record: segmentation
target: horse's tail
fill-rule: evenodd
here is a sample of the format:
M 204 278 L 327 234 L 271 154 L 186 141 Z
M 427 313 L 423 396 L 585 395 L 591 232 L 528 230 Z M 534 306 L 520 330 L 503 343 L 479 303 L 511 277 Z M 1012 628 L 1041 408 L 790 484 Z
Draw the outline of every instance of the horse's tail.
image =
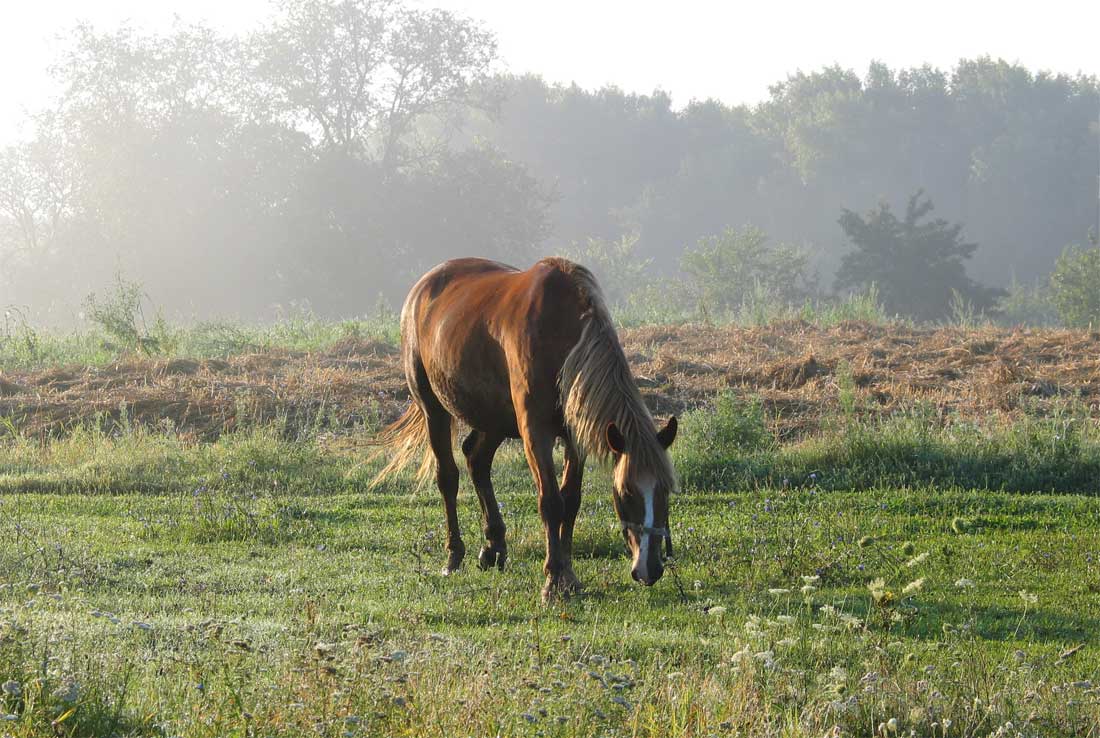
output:
M 385 454 L 387 449 L 394 449 L 391 459 L 385 467 L 371 480 L 370 487 L 374 488 L 412 463 L 419 453 L 421 460 L 416 476 L 418 484 L 422 484 L 430 478 L 434 465 L 434 458 L 430 450 L 428 428 L 426 418 L 419 404 L 413 401 L 403 415 L 379 434 L 378 443 L 383 447 L 371 457 L 372 459 Z

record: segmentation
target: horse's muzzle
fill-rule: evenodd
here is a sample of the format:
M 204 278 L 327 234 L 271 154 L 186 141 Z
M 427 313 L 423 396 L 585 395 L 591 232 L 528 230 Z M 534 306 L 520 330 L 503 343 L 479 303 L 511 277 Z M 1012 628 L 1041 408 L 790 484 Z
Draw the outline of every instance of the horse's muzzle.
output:
M 652 586 L 663 576 L 664 568 L 662 564 L 658 563 L 649 571 L 639 571 L 638 567 L 632 568 L 631 575 L 634 580 L 646 586 Z

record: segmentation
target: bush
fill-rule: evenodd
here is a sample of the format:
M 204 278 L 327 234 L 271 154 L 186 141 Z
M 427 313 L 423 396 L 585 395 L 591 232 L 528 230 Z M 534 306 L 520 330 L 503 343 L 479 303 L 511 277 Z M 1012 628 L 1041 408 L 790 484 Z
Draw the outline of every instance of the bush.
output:
M 942 219 L 929 219 L 934 204 L 919 191 L 909 198 L 904 217 L 899 219 L 885 202 L 863 216 L 845 208 L 839 222 L 854 249 L 843 257 L 836 275 L 835 287 L 838 292 L 867 289 L 871 284 L 876 284 L 881 291 L 886 310 L 922 321 L 935 321 L 953 317 L 957 323 L 973 322 L 980 314 L 990 311 L 1003 294 L 1003 290 L 985 287 L 971 280 L 966 274 L 965 261 L 971 258 L 978 245 L 962 241 L 962 224 L 950 224 Z
M 120 274 L 116 274 L 113 291 L 101 299 L 94 292 L 85 297 L 84 304 L 87 319 L 98 326 L 119 344 L 116 348 L 150 354 L 170 353 L 177 342 L 164 318 L 157 312 L 152 329 L 147 325 L 142 307 L 143 298 L 147 300 L 139 283 L 127 280 Z
M 998 303 L 997 310 L 1000 316 L 1000 322 L 1009 326 L 1022 325 L 1045 327 L 1059 324 L 1059 316 L 1048 287 L 1040 282 L 1032 286 L 1023 285 L 1014 279 L 1007 289 L 1007 295 Z
M 800 249 L 784 245 L 772 245 L 763 231 L 751 225 L 739 230 L 727 227 L 722 234 L 701 238 L 696 246 L 685 251 L 680 266 L 688 276 L 690 286 L 704 316 L 738 307 L 748 303 L 758 304 L 760 295 L 768 295 L 770 300 L 780 303 L 800 303 L 817 292 L 816 279 L 808 275 L 808 254 Z
M 758 468 L 761 457 L 776 449 L 776 439 L 768 426 L 763 405 L 759 399 L 743 400 L 727 389 L 719 393 L 713 407 L 695 409 L 684 414 L 678 443 L 673 446 L 676 466 L 686 487 L 719 488 L 738 479 L 760 477 L 766 474 L 765 467 Z
M 1055 269 L 1050 278 L 1051 298 L 1064 324 L 1068 327 L 1086 327 L 1100 325 L 1100 246 L 1083 250 L 1079 245 L 1069 245 L 1056 262 Z

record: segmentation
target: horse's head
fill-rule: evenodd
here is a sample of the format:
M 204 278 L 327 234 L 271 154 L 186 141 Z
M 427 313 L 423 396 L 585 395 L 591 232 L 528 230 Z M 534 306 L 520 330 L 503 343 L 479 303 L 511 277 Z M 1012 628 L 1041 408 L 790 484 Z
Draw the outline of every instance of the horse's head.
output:
M 668 556 L 672 551 L 671 537 L 668 526 L 669 499 L 676 481 L 666 452 L 676 437 L 677 421 L 673 416 L 662 430 L 656 433 L 656 445 L 649 439 L 633 439 L 630 443 L 614 423 L 609 424 L 606 430 L 608 445 L 614 453 L 614 483 L 613 500 L 620 522 L 624 538 L 632 557 L 631 575 L 633 579 L 647 586 L 653 585 L 663 575 L 664 565 L 661 548 L 664 543 Z

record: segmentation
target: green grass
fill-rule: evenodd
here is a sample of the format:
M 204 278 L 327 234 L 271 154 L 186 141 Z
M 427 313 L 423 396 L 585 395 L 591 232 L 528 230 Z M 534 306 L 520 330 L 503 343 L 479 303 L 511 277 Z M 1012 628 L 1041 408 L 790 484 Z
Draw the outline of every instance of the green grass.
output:
M 268 324 L 250 324 L 226 321 L 204 322 L 189 326 L 161 325 L 150 355 L 162 358 L 221 358 L 244 353 L 278 350 L 295 352 L 325 350 L 344 340 L 378 341 L 394 345 L 400 340 L 397 316 L 381 309 L 377 315 L 344 321 L 323 320 L 307 312 L 293 313 Z M 64 332 L 37 330 L 24 323 L 12 322 L 0 325 L 0 370 L 37 369 L 66 365 L 101 366 L 112 363 L 127 354 L 142 353 L 142 349 L 124 343 L 100 330 L 83 330 Z
M 910 325 L 909 321 L 887 314 L 880 303 L 877 289 L 873 287 L 866 293 L 827 298 L 808 299 L 799 305 L 787 302 L 759 287 L 735 306 L 718 309 L 694 302 L 689 296 L 692 290 L 688 286 L 665 280 L 640 287 L 614 307 L 615 320 L 625 328 L 652 325 L 679 325 L 701 321 L 720 325 L 763 326 L 780 322 L 800 320 L 824 328 L 830 327 L 846 321 L 861 321 L 881 325 L 889 324 Z
M 879 486 L 910 486 L 931 485 L 1026 493 L 1041 492 L 1100 493 L 1100 423 L 1089 416 L 1089 409 L 1081 404 L 1062 403 L 1042 412 L 1031 410 L 1012 422 L 998 421 L 980 422 L 949 417 L 942 421 L 935 407 L 919 407 L 891 415 L 860 418 L 856 408 L 841 396 L 841 414 L 820 433 L 796 443 L 783 444 L 772 434 L 763 406 L 758 402 L 742 402 L 729 390 L 716 396 L 713 406 L 695 410 L 685 414 L 684 435 L 673 452 L 683 481 L 688 487 L 737 488 L 765 485 L 780 487 L 814 485 L 831 491 Z
M 478 572 L 473 555 L 480 540 L 477 504 L 464 478 L 459 511 L 470 556 L 463 572 L 443 578 L 443 515 L 435 490 L 414 491 L 406 480 L 372 492 L 365 487 L 374 467 L 359 454 L 281 440 L 276 432 L 256 431 L 201 445 L 136 430 L 118 437 L 90 430 L 44 444 L 13 438 L 0 443 L 0 667 L 2 732 L 14 735 L 298 736 L 469 735 L 737 735 L 820 736 L 837 726 L 847 735 L 873 735 L 896 719 L 897 735 L 1087 735 L 1100 724 L 1100 499 L 1082 494 L 1020 495 L 937 482 L 824 488 L 814 480 L 789 488 L 698 477 L 672 503 L 676 568 L 652 589 L 632 584 L 610 502 L 608 472 L 591 467 L 578 526 L 577 569 L 588 594 L 547 608 L 540 605 L 542 538 L 532 483 L 514 444 L 502 450 L 495 478 L 509 533 L 511 556 L 506 572 Z M 700 436 L 698 417 L 686 419 L 680 455 Z M 767 440 L 747 429 L 738 438 L 756 454 Z

